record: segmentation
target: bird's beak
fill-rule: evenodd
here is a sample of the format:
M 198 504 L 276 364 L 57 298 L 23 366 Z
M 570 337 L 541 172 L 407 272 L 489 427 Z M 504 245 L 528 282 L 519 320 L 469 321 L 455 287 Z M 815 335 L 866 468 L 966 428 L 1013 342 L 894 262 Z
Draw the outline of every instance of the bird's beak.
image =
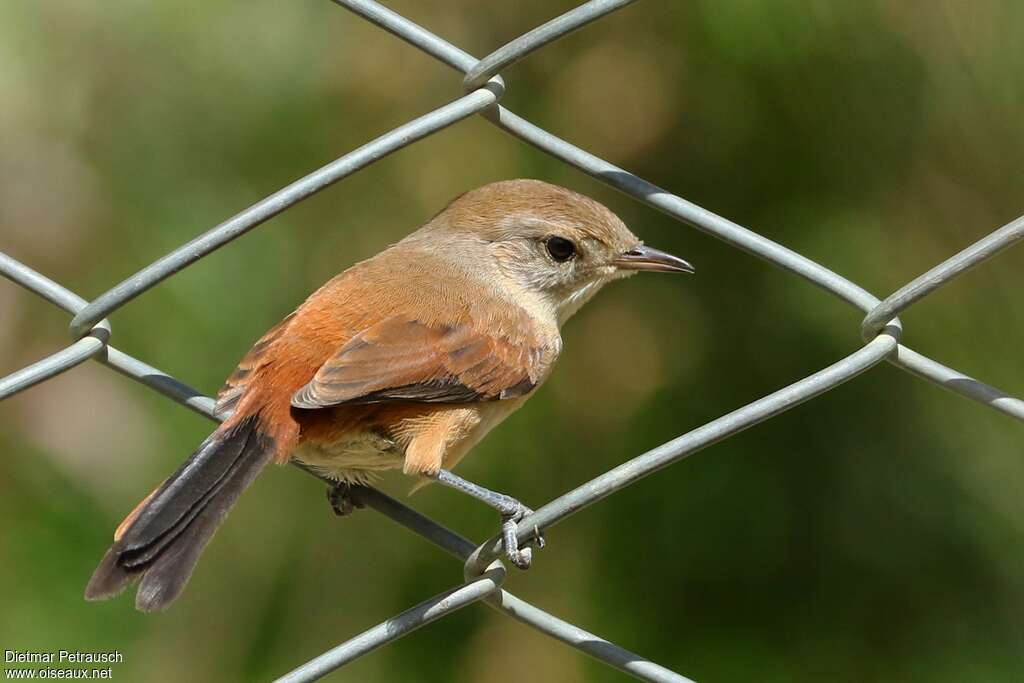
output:
M 690 263 L 669 253 L 641 244 L 621 254 L 612 261 L 614 265 L 623 270 L 661 272 L 695 273 L 695 269 Z

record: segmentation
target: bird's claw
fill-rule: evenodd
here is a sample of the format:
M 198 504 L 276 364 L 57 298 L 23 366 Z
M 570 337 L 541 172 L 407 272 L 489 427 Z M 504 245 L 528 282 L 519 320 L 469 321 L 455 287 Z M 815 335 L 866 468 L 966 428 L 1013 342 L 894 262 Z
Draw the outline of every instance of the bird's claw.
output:
M 364 505 L 355 501 L 352 495 L 352 486 L 344 482 L 339 482 L 328 487 L 326 492 L 328 501 L 336 515 L 343 517 L 352 514 L 355 509 L 359 509 L 364 507 Z
M 532 562 L 532 547 L 520 547 L 517 530 L 518 522 L 534 512 L 533 510 L 513 499 L 509 499 L 509 503 L 514 503 L 515 509 L 510 505 L 502 512 L 502 531 L 503 545 L 506 557 L 513 565 L 522 570 L 528 569 Z M 539 549 L 544 547 L 546 543 L 544 538 L 539 529 L 535 525 L 534 530 L 534 538 L 531 542 Z
M 533 529 L 534 533 L 534 543 L 538 549 L 543 549 L 546 545 L 546 540 L 543 534 L 537 526 L 535 525 Z

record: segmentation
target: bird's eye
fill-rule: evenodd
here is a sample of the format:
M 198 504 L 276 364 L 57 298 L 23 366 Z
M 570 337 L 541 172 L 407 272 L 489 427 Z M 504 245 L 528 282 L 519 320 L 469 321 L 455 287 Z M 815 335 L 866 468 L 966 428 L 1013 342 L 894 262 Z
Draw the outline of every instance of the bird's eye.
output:
M 545 244 L 548 252 L 555 261 L 560 262 L 565 262 L 572 258 L 576 253 L 576 246 L 571 240 L 557 236 L 551 236 L 546 239 Z

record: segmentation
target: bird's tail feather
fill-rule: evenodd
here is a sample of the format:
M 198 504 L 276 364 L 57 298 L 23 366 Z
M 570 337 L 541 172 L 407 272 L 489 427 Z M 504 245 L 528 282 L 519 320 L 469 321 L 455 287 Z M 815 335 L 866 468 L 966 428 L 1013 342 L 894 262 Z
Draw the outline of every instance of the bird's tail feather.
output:
M 274 455 L 274 440 L 260 432 L 257 418 L 248 417 L 225 429 L 219 429 L 206 439 L 185 463 L 133 511 L 118 530 L 115 540 L 95 571 L 86 589 L 85 598 L 92 600 L 109 598 L 122 592 L 129 583 L 141 577 L 136 597 L 136 609 L 147 611 L 164 609 L 178 596 L 190 577 L 201 552 L 237 499 Z

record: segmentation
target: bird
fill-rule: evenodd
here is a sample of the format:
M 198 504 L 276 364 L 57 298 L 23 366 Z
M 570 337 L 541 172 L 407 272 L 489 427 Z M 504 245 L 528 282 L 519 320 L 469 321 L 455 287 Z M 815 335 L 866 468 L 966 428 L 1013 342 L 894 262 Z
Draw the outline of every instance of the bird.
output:
M 561 326 L 606 284 L 640 271 L 694 273 L 688 261 L 643 244 L 611 210 L 582 194 L 538 180 L 520 179 L 495 182 L 464 193 L 408 236 L 328 281 L 253 345 L 219 391 L 214 412 L 223 422 L 176 471 L 135 507 L 117 528 L 112 542 L 86 586 L 88 600 L 112 598 L 137 580 L 135 608 L 148 612 L 167 608 L 182 592 L 203 550 L 240 495 L 270 462 L 299 464 L 333 483 L 328 496 L 339 515 L 352 511 L 351 487 L 370 484 L 380 472 L 398 469 L 424 483 L 439 482 L 482 500 L 501 512 L 505 556 L 518 567 L 529 567 L 530 548 L 519 548 L 515 523 L 531 510 L 512 498 L 466 481 L 451 471 L 475 444 L 532 396 L 548 377 L 562 349 Z

